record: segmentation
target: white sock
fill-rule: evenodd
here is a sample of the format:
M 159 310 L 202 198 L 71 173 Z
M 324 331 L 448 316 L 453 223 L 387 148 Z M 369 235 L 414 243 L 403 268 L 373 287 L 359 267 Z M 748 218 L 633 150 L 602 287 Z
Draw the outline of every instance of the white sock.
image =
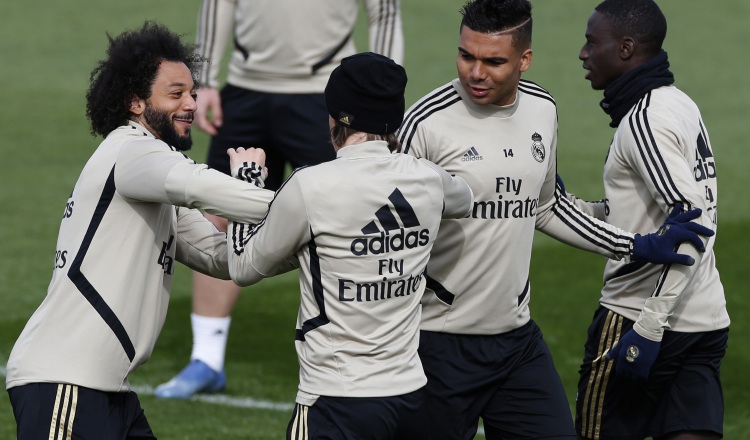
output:
M 229 328 L 231 320 L 230 316 L 222 318 L 200 316 L 195 314 L 191 314 L 191 319 L 193 335 L 193 347 L 191 356 L 191 360 L 197 359 L 202 361 L 216 371 L 222 371 L 224 367 L 225 354 Z

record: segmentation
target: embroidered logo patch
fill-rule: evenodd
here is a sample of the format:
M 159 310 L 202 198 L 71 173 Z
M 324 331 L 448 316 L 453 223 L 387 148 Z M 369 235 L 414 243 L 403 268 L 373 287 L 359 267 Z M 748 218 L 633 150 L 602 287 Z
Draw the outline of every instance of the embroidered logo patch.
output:
M 542 141 L 542 136 L 535 132 L 531 137 L 532 141 L 531 152 L 535 160 L 541 163 L 545 160 L 546 154 L 546 149 Z

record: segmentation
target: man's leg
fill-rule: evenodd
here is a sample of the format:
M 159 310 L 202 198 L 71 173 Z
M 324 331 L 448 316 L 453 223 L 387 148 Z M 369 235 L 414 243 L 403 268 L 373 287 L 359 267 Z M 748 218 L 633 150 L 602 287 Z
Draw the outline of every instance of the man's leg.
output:
M 188 398 L 198 392 L 218 392 L 224 389 L 226 380 L 223 369 L 231 312 L 242 290 L 231 281 L 221 280 L 195 272 L 193 278 L 193 305 L 191 319 L 193 334 L 193 349 L 190 363 L 172 380 L 156 388 L 155 396 L 165 398 Z M 267 155 L 266 165 L 269 170 L 269 177 L 282 174 L 283 159 L 276 159 L 277 154 L 271 149 L 271 139 L 267 136 L 270 124 L 269 94 L 254 92 L 227 84 L 221 91 L 221 99 L 224 112 L 224 123 L 215 136 L 211 138 L 206 162 L 210 167 L 226 174 L 230 173 L 227 149 L 242 146 L 263 146 Z M 206 213 L 207 218 L 221 231 L 226 231 L 227 220 Z M 266 180 L 266 189 L 273 189 Z M 280 185 L 282 178 L 276 177 Z
M 133 391 L 123 393 L 105 392 L 69 384 L 47 383 L 32 383 L 8 389 L 17 425 L 17 438 L 22 439 L 72 438 L 83 440 L 118 439 L 156 440 L 137 396 Z
M 241 292 L 241 288 L 229 280 L 217 279 L 198 272 L 193 272 L 193 297 L 191 320 L 193 336 L 193 347 L 189 364 L 176 376 L 168 382 L 157 387 L 154 393 L 157 398 L 189 398 L 197 393 L 206 392 L 210 393 L 224 391 L 226 382 L 224 370 L 225 355 L 232 310 Z M 210 214 L 204 214 L 219 230 L 226 232 L 227 220 Z
M 495 338 L 497 344 L 496 371 L 508 370 L 501 385 L 485 406 L 481 414 L 484 426 L 486 440 L 517 439 L 574 440 L 576 436 L 573 421 L 564 387 L 554 364 L 552 356 L 540 330 L 533 320 L 525 325 Z

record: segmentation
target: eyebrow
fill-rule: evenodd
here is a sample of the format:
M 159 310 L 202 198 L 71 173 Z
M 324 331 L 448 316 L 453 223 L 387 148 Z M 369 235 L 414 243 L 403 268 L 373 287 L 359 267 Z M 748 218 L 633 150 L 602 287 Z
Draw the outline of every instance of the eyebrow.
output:
M 475 55 L 463 48 L 459 46 L 458 49 L 459 52 L 466 55 L 471 56 L 472 58 L 487 62 L 487 61 L 497 63 L 503 63 L 508 61 L 508 59 L 504 57 L 493 57 L 479 58 L 475 56 Z

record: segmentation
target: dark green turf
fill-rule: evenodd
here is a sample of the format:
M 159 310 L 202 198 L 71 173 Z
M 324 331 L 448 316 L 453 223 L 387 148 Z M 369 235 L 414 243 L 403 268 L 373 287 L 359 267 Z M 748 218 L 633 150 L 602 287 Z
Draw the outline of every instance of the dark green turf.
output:
M 82 0 L 73 3 L 41 0 L 33 2 L 0 1 L 0 128 L 0 173 L 4 183 L 0 196 L 3 209 L 0 232 L 0 365 L 4 365 L 12 345 L 26 320 L 44 296 L 52 269 L 57 231 L 65 202 L 82 166 L 100 140 L 91 137 L 84 115 L 84 97 L 91 68 L 104 54 L 107 32 L 114 34 L 140 25 L 145 19 L 156 19 L 193 39 L 200 0 L 109 2 Z M 746 140 L 750 83 L 746 82 L 747 26 L 750 4 L 743 0 L 723 0 L 719 2 L 662 0 L 669 24 L 666 46 L 679 87 L 691 95 L 700 106 L 709 131 L 717 162 L 721 195 L 717 256 L 731 316 L 730 348 L 722 369 L 726 401 L 726 439 L 750 439 L 750 385 L 745 374 L 750 363 L 747 320 L 750 298 L 741 277 L 749 261 L 744 252 L 750 225 Z M 548 89 L 557 99 L 560 124 L 559 143 L 559 169 L 570 190 L 588 199 L 601 196 L 601 168 L 612 131 L 598 105 L 601 94 L 590 89 L 577 58 L 589 13 L 596 1 L 538 0 L 534 2 L 534 60 L 526 77 Z M 298 292 L 294 273 L 245 290 L 233 317 L 227 359 L 228 395 L 291 404 L 297 387 L 297 363 L 292 339 Z M 602 258 L 575 250 L 539 235 L 532 262 L 532 315 L 541 325 L 572 402 L 586 328 L 596 305 L 603 263 Z M 406 38 L 407 103 L 454 78 L 460 0 L 402 0 Z M 142 401 L 153 427 L 160 439 L 281 439 L 289 416 L 288 412 L 230 407 L 196 401 L 164 402 L 143 394 Z M 187 361 L 190 350 L 190 272 L 182 266 L 178 271 L 167 321 L 153 357 L 131 378 L 134 384 L 153 387 L 174 375 Z M 0 440 L 15 438 L 15 427 L 6 393 L 0 393 Z M 206 136 L 197 133 L 193 157 L 201 162 L 205 156 Z M 361 49 L 365 47 L 364 25 L 355 35 Z

